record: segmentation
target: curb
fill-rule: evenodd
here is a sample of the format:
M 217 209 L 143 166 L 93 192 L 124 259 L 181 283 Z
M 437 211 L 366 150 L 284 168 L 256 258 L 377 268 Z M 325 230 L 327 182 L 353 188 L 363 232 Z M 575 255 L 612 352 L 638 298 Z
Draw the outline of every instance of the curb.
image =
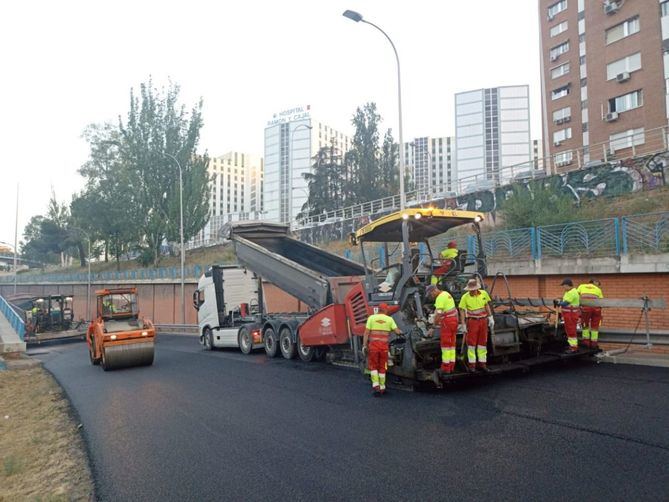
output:
M 663 357 L 640 357 L 633 355 L 615 355 L 611 356 L 602 356 L 599 361 L 604 363 L 634 365 L 656 367 L 669 368 L 669 357 L 661 358 Z

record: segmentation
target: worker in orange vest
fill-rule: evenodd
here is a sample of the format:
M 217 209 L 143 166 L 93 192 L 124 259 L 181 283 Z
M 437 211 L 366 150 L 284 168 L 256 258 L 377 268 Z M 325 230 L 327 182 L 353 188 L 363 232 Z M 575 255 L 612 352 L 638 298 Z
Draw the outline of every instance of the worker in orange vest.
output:
M 564 322 L 564 327 L 568 341 L 568 350 L 572 352 L 578 352 L 577 326 L 580 314 L 580 296 L 576 288 L 574 287 L 573 282 L 570 278 L 565 278 L 561 284 L 564 290 L 562 301 L 558 302 Z
M 455 368 L 456 344 L 456 339 L 458 324 L 458 312 L 452 295 L 447 291 L 441 291 L 437 286 L 431 285 L 426 290 L 426 298 L 434 301 L 435 313 L 433 324 L 440 327 L 441 364 L 440 369 L 443 373 L 449 374 L 453 372 Z
M 375 397 L 382 395 L 386 392 L 386 372 L 388 360 L 389 340 L 389 336 L 391 332 L 401 334 L 393 318 L 388 315 L 389 307 L 387 304 L 383 303 L 378 306 L 378 313 L 373 314 L 368 318 L 363 338 L 363 354 L 367 355 L 373 393 Z
M 585 306 L 581 304 L 581 316 L 583 345 L 587 347 L 598 348 L 598 339 L 599 329 L 602 319 L 602 311 L 601 307 Z M 599 281 L 592 277 L 589 282 L 580 284 L 577 289 L 580 296 L 580 300 L 592 300 L 603 299 L 603 293 L 601 289 Z
M 441 251 L 440 257 L 443 261 L 442 265 L 434 270 L 431 281 L 431 285 L 437 285 L 440 277 L 448 272 L 455 265 L 455 261 L 459 254 L 456 241 L 452 241 L 448 243 L 447 248 Z
M 467 367 L 470 372 L 474 372 L 478 368 L 487 372 L 487 351 L 488 329 L 494 329 L 494 321 L 493 312 L 490 304 L 491 299 L 487 292 L 481 289 L 477 279 L 470 279 L 465 288 L 466 292 L 461 298 L 459 304 L 463 329 L 466 335 L 468 363 Z

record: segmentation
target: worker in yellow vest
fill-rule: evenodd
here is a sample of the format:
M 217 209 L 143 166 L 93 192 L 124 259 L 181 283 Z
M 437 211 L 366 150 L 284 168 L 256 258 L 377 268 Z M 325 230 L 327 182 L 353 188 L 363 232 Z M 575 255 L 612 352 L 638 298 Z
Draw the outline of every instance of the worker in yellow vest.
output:
M 440 327 L 441 364 L 440 369 L 443 373 L 448 374 L 452 373 L 455 368 L 456 354 L 456 339 L 458 324 L 458 312 L 452 295 L 447 291 L 441 291 L 438 287 L 431 285 L 426 290 L 426 298 L 434 301 L 435 313 L 433 324 Z
M 373 314 L 368 318 L 363 338 L 363 353 L 367 356 L 374 398 L 384 394 L 386 391 L 386 372 L 388 360 L 389 340 L 389 336 L 391 332 L 401 334 L 393 318 L 388 315 L 390 309 L 387 304 L 383 303 L 378 306 L 378 313 Z
M 447 248 L 441 251 L 440 257 L 443 261 L 442 265 L 434 270 L 431 281 L 431 285 L 437 285 L 440 277 L 448 272 L 455 265 L 455 261 L 459 254 L 456 241 L 452 241 L 448 243 Z
M 602 319 L 602 311 L 601 307 L 585 306 L 581 305 L 581 315 L 583 346 L 594 348 L 598 348 L 598 339 L 599 329 Z M 601 289 L 599 281 L 592 277 L 589 282 L 580 284 L 577 289 L 580 296 L 580 300 L 592 300 L 603 299 L 603 293 Z
M 491 299 L 487 292 L 481 289 L 477 279 L 470 279 L 465 288 L 466 292 L 461 298 L 459 304 L 462 325 L 466 335 L 468 363 L 467 369 L 473 373 L 477 368 L 487 372 L 487 351 L 488 329 L 494 329 L 494 321 L 493 312 L 490 304 Z
M 568 341 L 568 350 L 572 352 L 578 352 L 577 326 L 580 314 L 580 296 L 576 288 L 574 287 L 573 282 L 570 278 L 565 278 L 561 284 L 564 290 L 562 301 L 558 302 L 564 322 L 564 327 Z

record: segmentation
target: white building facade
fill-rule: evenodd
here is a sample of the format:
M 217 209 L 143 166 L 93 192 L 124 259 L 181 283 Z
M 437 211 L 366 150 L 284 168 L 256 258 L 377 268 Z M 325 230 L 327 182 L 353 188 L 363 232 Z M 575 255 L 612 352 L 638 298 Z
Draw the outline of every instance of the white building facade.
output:
M 511 177 L 511 166 L 530 163 L 533 159 L 533 148 L 530 131 L 529 85 L 481 89 L 455 94 L 456 153 L 458 182 L 461 188 L 466 189 L 470 186 L 483 185 L 502 182 Z
M 351 139 L 343 133 L 311 117 L 310 105 L 290 109 L 275 114 L 267 124 L 264 135 L 264 169 L 265 175 L 263 191 L 265 213 L 263 219 L 274 222 L 287 223 L 294 221 L 308 198 L 308 182 L 303 175 L 312 172 L 313 158 L 318 152 L 320 148 L 334 146 L 340 156 L 350 149 Z
M 455 157 L 455 137 L 419 137 L 410 142 L 404 144 L 405 164 L 412 175 L 413 187 L 418 192 L 432 195 L 436 195 L 453 191 L 457 177 Z

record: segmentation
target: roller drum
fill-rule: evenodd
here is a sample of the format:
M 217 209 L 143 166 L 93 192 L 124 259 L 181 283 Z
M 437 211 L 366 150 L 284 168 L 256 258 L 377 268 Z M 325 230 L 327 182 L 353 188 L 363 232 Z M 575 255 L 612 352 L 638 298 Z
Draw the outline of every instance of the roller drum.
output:
M 103 363 L 104 369 L 106 370 L 137 366 L 147 366 L 153 364 L 154 354 L 154 342 L 146 342 L 142 343 L 138 343 L 108 346 L 104 348 Z

